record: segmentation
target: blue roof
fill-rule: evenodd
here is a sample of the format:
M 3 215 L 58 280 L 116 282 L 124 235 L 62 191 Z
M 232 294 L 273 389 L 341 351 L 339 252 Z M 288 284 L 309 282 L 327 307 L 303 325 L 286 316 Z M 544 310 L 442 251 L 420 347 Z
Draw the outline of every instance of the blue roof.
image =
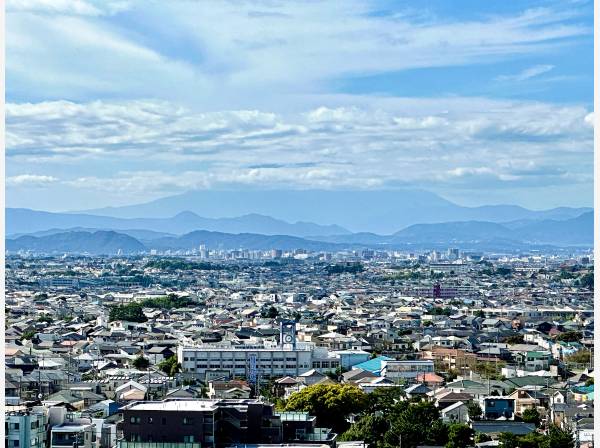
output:
M 577 387 L 573 389 L 573 392 L 581 394 L 593 394 L 594 390 L 594 384 L 589 385 L 591 386 L 585 386 Z
M 356 368 L 366 370 L 378 375 L 380 374 L 382 367 L 382 362 L 387 361 L 394 360 L 394 358 L 383 356 L 378 357 L 374 358 L 359 364 L 354 365 L 353 368 Z

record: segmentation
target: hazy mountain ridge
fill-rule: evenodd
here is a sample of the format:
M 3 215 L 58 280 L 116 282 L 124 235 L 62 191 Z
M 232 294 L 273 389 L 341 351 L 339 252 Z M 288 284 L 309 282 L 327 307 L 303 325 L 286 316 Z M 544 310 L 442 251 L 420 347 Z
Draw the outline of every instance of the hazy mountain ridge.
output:
M 476 207 L 461 206 L 428 191 L 413 189 L 393 190 L 357 190 L 353 191 L 309 190 L 254 190 L 238 191 L 212 190 L 192 191 L 136 205 L 90 210 L 86 212 L 105 216 L 132 217 L 167 217 L 188 210 L 206 217 L 216 218 L 222 216 L 241 216 L 254 213 L 274 217 L 288 222 L 307 221 L 318 223 L 335 223 L 353 232 L 370 232 L 380 234 L 390 234 L 414 224 L 468 221 L 485 221 L 501 223 L 524 219 L 570 219 L 593 209 L 584 207 L 579 208 L 561 207 L 538 211 L 514 205 L 487 205 Z M 336 233 L 314 232 L 312 235 L 326 236 Z
M 166 250 L 188 250 L 204 244 L 210 249 L 289 250 L 302 248 L 317 251 L 332 251 L 356 248 L 374 248 L 405 249 L 411 247 L 433 248 L 455 245 L 463 248 L 510 249 L 525 248 L 535 246 L 593 246 L 593 213 L 589 212 L 575 218 L 561 221 L 549 220 L 526 224 L 513 229 L 497 223 L 472 221 L 413 225 L 392 235 L 379 235 L 366 233 L 323 237 L 323 240 L 301 238 L 288 235 L 267 235 L 248 233 L 236 234 L 199 230 L 180 236 L 162 237 L 142 242 L 128 235 L 112 231 L 81 232 L 74 231 L 35 237 L 30 235 L 7 240 L 7 251 L 26 250 L 45 253 L 60 252 L 113 254 L 120 250 L 123 254 L 146 252 L 151 249 Z
M 233 218 L 203 218 L 192 212 L 187 211 L 181 212 L 169 218 L 118 218 L 88 214 L 58 213 L 24 209 L 6 208 L 6 235 L 17 234 L 27 234 L 54 229 L 71 229 L 75 228 L 116 230 L 123 233 L 145 230 L 155 232 L 173 234 L 185 234 L 199 229 L 232 233 L 286 234 L 296 236 L 339 234 L 346 234 L 350 231 L 336 225 L 321 225 L 308 222 L 301 222 L 291 223 L 258 214 L 250 214 Z
M 89 232 L 73 231 L 37 237 L 26 235 L 15 239 L 6 239 L 6 248 L 10 251 L 16 251 L 23 250 L 41 253 L 76 253 L 81 254 L 85 253 L 113 255 L 118 253 L 129 254 L 144 252 L 146 248 L 141 242 L 134 238 L 124 234 L 112 231 L 103 231 Z

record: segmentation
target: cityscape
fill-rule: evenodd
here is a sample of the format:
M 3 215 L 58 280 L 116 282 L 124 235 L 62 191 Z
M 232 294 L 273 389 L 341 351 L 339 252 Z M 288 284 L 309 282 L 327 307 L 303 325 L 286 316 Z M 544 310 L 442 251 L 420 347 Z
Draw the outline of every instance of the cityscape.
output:
M 490 442 L 525 441 L 543 446 L 593 446 L 593 256 L 588 249 L 569 255 L 476 253 L 452 247 L 444 251 L 408 253 L 369 250 L 333 253 L 297 251 L 214 251 L 202 246 L 191 256 L 44 256 L 25 253 L 6 257 L 6 387 L 8 438 L 36 448 L 70 446 L 139 448 L 221 446 L 398 446 L 400 436 L 404 446 L 490 446 Z
M 594 135 L 594 0 L 473 1 L 295 0 L 6 0 L 4 276 L 4 448 L 595 448 L 595 282 Z

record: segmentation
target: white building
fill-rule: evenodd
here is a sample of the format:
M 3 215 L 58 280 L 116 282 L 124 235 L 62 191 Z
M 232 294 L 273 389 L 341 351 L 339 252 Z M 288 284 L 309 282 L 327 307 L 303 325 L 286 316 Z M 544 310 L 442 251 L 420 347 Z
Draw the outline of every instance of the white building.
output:
M 433 360 L 386 360 L 381 363 L 382 367 L 381 372 L 381 376 L 392 380 L 413 378 L 417 377 L 417 375 L 425 373 L 434 373 L 434 364 Z
M 231 376 L 250 378 L 253 374 L 262 378 L 297 376 L 312 369 L 312 345 L 304 343 L 298 343 L 296 347 L 264 344 L 265 345 L 220 345 L 216 344 L 196 346 L 179 346 L 177 352 L 178 360 L 181 364 L 184 375 L 203 379 L 207 370 L 216 369 L 228 371 Z

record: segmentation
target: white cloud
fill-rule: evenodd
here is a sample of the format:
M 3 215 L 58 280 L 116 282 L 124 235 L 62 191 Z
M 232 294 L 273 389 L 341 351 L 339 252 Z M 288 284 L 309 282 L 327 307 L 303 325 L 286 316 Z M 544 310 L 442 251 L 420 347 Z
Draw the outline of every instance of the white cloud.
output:
M 285 114 L 254 110 L 240 110 L 200 113 L 166 102 L 147 101 L 74 103 L 64 101 L 6 105 L 7 156 L 11 166 L 43 166 L 52 176 L 62 170 L 63 184 L 88 189 L 143 193 L 167 194 L 190 189 L 229 185 L 338 188 L 343 187 L 370 188 L 401 184 L 446 185 L 458 182 L 466 188 L 479 188 L 486 183 L 494 188 L 536 181 L 558 183 L 587 178 L 593 153 L 593 131 L 586 123 L 589 113 L 584 107 L 551 105 L 545 103 L 454 98 L 441 101 L 395 99 L 370 108 L 365 105 L 334 108 L 321 107 L 296 114 Z M 71 166 L 98 166 L 97 173 L 75 176 L 62 167 Z M 105 165 L 127 167 L 129 171 L 121 171 L 113 175 L 106 173 Z
M 18 175 L 6 178 L 6 186 L 13 186 L 29 188 L 32 187 L 43 187 L 48 185 L 59 181 L 60 180 L 52 176 L 42 175 L 26 174 Z
M 523 70 L 515 75 L 502 75 L 497 77 L 496 80 L 501 81 L 519 81 L 517 82 L 525 81 L 530 79 L 541 75 L 550 71 L 554 69 L 554 65 L 545 64 L 543 65 L 536 65 Z

